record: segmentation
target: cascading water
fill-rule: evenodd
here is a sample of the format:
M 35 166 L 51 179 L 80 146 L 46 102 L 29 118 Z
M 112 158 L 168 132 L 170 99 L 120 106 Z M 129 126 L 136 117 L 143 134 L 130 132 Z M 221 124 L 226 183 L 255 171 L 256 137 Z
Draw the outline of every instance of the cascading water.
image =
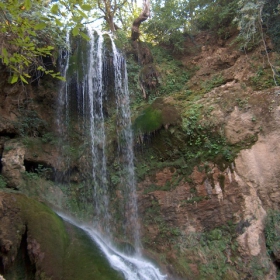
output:
M 64 217 L 65 219 L 86 231 L 101 249 L 113 268 L 122 272 L 125 278 L 129 280 L 148 280 L 165 279 L 153 265 L 140 257 L 140 229 L 138 221 L 136 186 L 134 172 L 133 137 L 131 127 L 128 84 L 125 59 L 117 49 L 110 35 L 105 35 L 112 51 L 108 56 L 108 50 L 104 46 L 104 36 L 88 27 L 89 42 L 78 40 L 70 42 L 68 56 L 64 58 L 67 81 L 64 87 L 63 99 L 65 120 L 69 130 L 65 133 L 70 142 L 77 129 L 84 142 L 81 146 L 84 147 L 78 160 L 85 167 L 78 174 L 91 186 L 92 200 L 94 204 L 94 225 L 103 235 L 88 227 L 80 226 L 72 220 Z M 114 221 L 110 214 L 110 202 L 112 198 L 109 191 L 111 175 L 109 171 L 107 144 L 108 135 L 107 120 L 109 114 L 114 115 L 117 144 L 117 154 L 109 159 L 118 166 L 118 173 L 120 177 L 118 183 L 121 189 L 121 198 L 123 202 L 122 214 L 124 218 L 123 227 L 123 239 L 133 244 L 136 250 L 135 257 L 125 255 L 114 248 L 109 241 L 112 235 Z M 108 112 L 114 106 L 113 113 Z
M 90 125 L 91 152 L 93 161 L 92 164 L 92 177 L 94 184 L 94 199 L 96 206 L 96 216 L 98 221 L 103 217 L 103 227 L 108 234 L 109 230 L 108 194 L 106 159 L 106 149 L 105 151 L 106 138 L 104 124 L 103 102 L 104 98 L 103 81 L 103 36 L 98 35 L 95 40 L 94 34 L 92 30 L 89 30 L 90 42 L 88 74 L 85 77 L 85 84 L 87 81 L 87 92 L 89 99 Z
M 61 213 L 57 214 L 66 221 L 85 231 L 102 251 L 113 269 L 121 272 L 126 280 L 165 280 L 166 276 L 161 274 L 158 268 L 157 268 L 150 262 L 139 256 L 130 256 L 123 253 L 118 250 L 112 245 L 106 242 L 102 236 L 95 230 L 91 227 L 84 225 L 78 223 L 72 219 Z
M 56 117 L 57 122 L 56 124 L 58 129 L 58 133 L 62 142 L 67 142 L 67 129 L 69 121 L 69 108 L 68 96 L 69 98 L 68 91 L 68 83 L 61 82 L 60 90 L 58 95 L 57 118 Z M 67 78 L 67 73 L 69 66 L 69 48 L 70 50 L 69 43 L 70 38 L 69 36 L 69 32 L 67 32 L 66 37 L 66 49 L 60 52 L 60 69 L 62 76 Z M 57 161 L 57 167 L 61 166 L 63 163 L 67 166 L 63 170 L 69 170 L 69 160 L 67 159 L 63 160 L 60 156 Z M 61 176 L 61 175 L 57 168 L 56 176 L 59 181 Z M 60 149 L 62 147 L 61 143 L 60 144 Z M 67 182 L 70 180 L 67 178 Z M 65 173 L 64 175 L 63 177 L 65 177 Z
M 134 171 L 133 135 L 132 135 L 130 113 L 130 108 L 127 73 L 126 66 L 126 62 L 123 56 L 118 51 L 112 39 L 113 60 L 115 76 L 115 91 L 118 116 L 119 138 L 120 138 L 118 150 L 119 154 L 119 158 L 123 158 L 123 165 L 125 172 L 122 178 L 122 183 L 125 188 L 125 194 L 128 194 L 126 199 L 127 203 L 126 213 L 129 215 L 127 218 L 129 226 L 132 230 L 134 245 L 139 254 L 140 251 L 140 235 L 139 237 L 140 227 L 138 221 L 138 212 L 135 180 Z

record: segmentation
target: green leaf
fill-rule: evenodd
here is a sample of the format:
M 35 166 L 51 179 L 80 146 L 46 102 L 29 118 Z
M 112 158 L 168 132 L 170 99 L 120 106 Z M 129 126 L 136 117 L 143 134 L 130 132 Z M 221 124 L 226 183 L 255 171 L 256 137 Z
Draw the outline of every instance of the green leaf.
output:
M 20 76 L 21 81 L 22 81 L 27 84 L 28 84 L 27 80 L 21 75 Z
M 6 56 L 8 55 L 8 53 L 6 49 L 6 48 L 3 47 L 2 50 L 3 55 Z
M 63 24 L 60 20 L 56 19 L 55 20 L 56 25 L 60 26 L 61 28 L 63 25 Z
M 31 35 L 35 37 L 36 35 L 36 33 L 35 32 L 31 30 L 27 30 L 27 32 Z
M 66 81 L 65 77 L 60 76 L 56 76 L 56 78 L 60 80 L 65 82 Z
M 84 17 L 78 16 L 73 16 L 72 19 L 75 23 L 80 23 L 80 22 L 83 18 Z
M 87 18 L 87 16 L 84 12 L 79 9 L 77 10 L 80 15 L 85 18 Z
M 46 24 L 42 22 L 34 26 L 34 29 L 37 30 L 41 30 L 45 28 L 46 28 Z
M 86 11 L 91 11 L 92 7 L 91 5 L 85 4 L 80 6 L 82 7 L 81 8 Z
M 16 83 L 18 80 L 19 76 L 15 74 L 9 79 L 9 83 L 12 84 Z
M 54 14 L 58 14 L 59 9 L 58 4 L 54 4 L 51 9 L 51 13 Z
M 85 33 L 81 32 L 80 31 L 80 35 L 86 40 L 89 41 L 90 40 L 89 35 L 88 37 Z
M 72 32 L 73 36 L 77 36 L 79 33 L 79 28 L 75 26 L 72 30 Z
M 3 63 L 7 65 L 9 64 L 8 52 L 7 52 L 6 48 L 3 47 L 2 50 L 2 55 Z
M 32 5 L 30 0 L 25 0 L 24 5 L 24 6 L 26 10 L 30 10 L 30 9 Z

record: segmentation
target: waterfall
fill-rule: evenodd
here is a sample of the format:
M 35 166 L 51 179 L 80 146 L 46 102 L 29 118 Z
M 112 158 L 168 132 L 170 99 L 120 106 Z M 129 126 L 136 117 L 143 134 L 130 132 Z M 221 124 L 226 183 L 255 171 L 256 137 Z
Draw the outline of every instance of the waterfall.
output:
M 69 97 L 68 93 L 69 89 L 69 83 L 60 82 L 60 86 L 57 103 L 58 103 L 57 110 L 56 126 L 57 126 L 58 133 L 61 139 L 59 145 L 60 150 L 60 154 L 63 154 L 62 150 L 63 148 L 62 143 L 68 142 L 67 135 L 67 129 L 69 122 Z M 62 76 L 67 80 L 67 73 L 69 66 L 69 60 L 70 54 L 69 56 L 70 46 L 70 40 L 69 31 L 66 34 L 66 48 L 60 52 L 60 71 Z M 68 174 L 61 175 L 59 169 L 62 164 L 66 165 L 63 170 L 69 170 L 69 162 L 68 158 L 63 159 L 61 155 L 57 158 L 56 169 L 56 180 L 60 181 L 62 179 L 59 177 L 67 177 L 67 181 L 69 181 Z
M 138 252 L 140 251 L 140 237 L 139 235 L 140 229 L 138 221 L 138 213 L 134 167 L 133 137 L 131 128 L 130 107 L 127 72 L 125 59 L 118 51 L 112 39 L 113 60 L 115 79 L 115 92 L 117 108 L 118 124 L 119 143 L 118 147 L 119 157 L 123 159 L 124 176 L 122 178 L 122 183 L 125 189 L 124 193 L 127 195 L 126 199 L 127 203 L 126 211 L 129 215 L 127 218 L 129 226 L 128 227 L 132 229 L 133 238 L 135 247 Z
M 67 40 L 70 49 L 64 53 L 64 72 L 67 78 L 65 85 L 61 87 L 59 104 L 64 108 L 57 111 L 64 115 L 64 125 L 59 121 L 59 126 L 69 130 L 59 129 L 63 136 L 64 145 L 69 145 L 68 149 L 75 152 L 77 163 L 73 159 L 67 166 L 70 182 L 72 170 L 79 169 L 76 174 L 90 190 L 91 198 L 85 197 L 84 202 L 93 204 L 93 223 L 95 230 L 86 226 L 81 226 L 69 218 L 63 218 L 85 230 L 101 249 L 113 268 L 122 272 L 125 278 L 129 280 L 138 280 L 147 279 L 151 280 L 164 279 L 157 268 L 141 257 L 140 227 L 138 221 L 136 186 L 134 171 L 133 139 L 130 116 L 130 105 L 126 64 L 125 58 L 117 49 L 111 36 L 102 34 L 88 27 L 87 32 L 90 39 L 88 42 L 80 38 L 72 38 L 67 35 Z M 132 256 L 128 256 L 124 253 L 117 250 L 111 243 L 112 238 L 121 235 L 122 240 L 133 245 L 136 253 Z M 117 230 L 119 225 L 113 219 L 111 202 L 116 201 L 115 192 L 120 194 L 119 200 L 121 201 L 122 233 Z M 117 190 L 112 189 L 112 167 L 113 163 L 118 166 L 118 175 Z M 111 140 L 111 148 L 108 152 L 108 144 Z M 114 126 L 109 122 L 115 120 Z M 114 132 L 112 137 L 112 128 Z
M 107 166 L 106 165 L 106 138 L 104 124 L 103 102 L 105 93 L 103 89 L 103 36 L 97 34 L 96 41 L 93 30 L 89 30 L 88 34 L 90 38 L 90 45 L 88 61 L 89 61 L 88 69 L 88 73 L 85 77 L 87 83 L 87 93 L 89 98 L 90 116 L 90 131 L 92 162 L 92 177 L 94 186 L 94 199 L 96 206 L 96 213 L 97 221 L 100 221 L 101 217 L 103 218 L 103 226 L 105 231 L 109 234 L 109 222 L 108 199 Z

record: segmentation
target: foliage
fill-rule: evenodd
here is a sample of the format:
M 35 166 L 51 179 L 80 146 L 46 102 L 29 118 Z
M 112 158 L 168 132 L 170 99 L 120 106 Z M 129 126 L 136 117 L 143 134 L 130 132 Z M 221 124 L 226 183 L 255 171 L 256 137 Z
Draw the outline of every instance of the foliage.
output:
M 40 164 L 39 163 L 37 168 L 35 168 L 35 172 L 37 173 L 39 177 L 46 179 L 49 178 L 50 174 L 52 171 L 53 170 L 49 167 L 45 167 L 44 165 Z
M 202 158 L 205 160 L 215 160 L 215 158 L 219 158 L 229 162 L 234 159 L 234 152 L 231 148 L 227 143 L 225 138 L 221 134 L 217 132 L 215 127 L 210 124 L 204 124 L 200 122 L 202 105 L 195 104 L 190 107 L 186 117 L 183 120 L 182 126 L 184 131 L 187 135 L 188 139 L 187 145 L 189 150 L 187 157 L 188 159 L 197 158 Z
M 181 92 L 185 90 L 187 86 L 186 85 L 190 77 L 188 70 L 183 66 L 181 61 L 174 59 L 168 50 L 154 45 L 151 49 L 155 61 L 158 67 L 161 74 L 161 81 L 160 86 L 158 89 L 159 94 L 174 94 L 177 92 Z
M 0 176 L 0 189 L 5 188 L 7 184 L 5 179 L 1 174 Z
M 266 29 L 267 27 L 267 32 L 274 44 L 274 49 L 278 52 L 280 52 L 280 13 L 279 0 L 269 0 L 271 1 L 266 1 L 263 8 L 262 18 L 263 24 L 264 22 Z
M 152 2 L 153 18 L 145 24 L 143 24 L 145 33 L 149 34 L 145 36 L 150 40 L 155 42 L 173 46 L 175 51 L 181 50 L 182 44 L 184 40 L 184 37 L 182 33 L 186 24 L 186 20 L 188 11 L 185 7 L 186 1 L 166 0 L 162 1 L 159 0 Z
M 135 103 L 136 104 L 140 104 L 143 100 L 139 85 L 139 74 L 141 67 L 137 62 L 135 62 L 133 55 L 131 55 L 127 57 L 127 65 L 128 81 L 129 89 L 131 96 L 131 101 Z
M 73 77 L 77 77 L 77 83 L 81 82 L 86 74 L 85 72 L 88 66 L 87 63 L 88 62 L 85 56 L 87 53 L 88 48 L 87 43 L 84 39 L 80 37 L 76 37 L 76 38 L 71 39 L 71 46 L 72 50 L 70 54 L 69 55 L 69 65 L 67 73 L 67 79 L 69 80 L 73 78 Z M 80 63 L 82 61 L 85 63 Z
M 93 191 L 92 187 L 91 182 L 87 181 L 84 181 L 80 183 L 60 184 L 59 187 L 62 191 L 66 200 L 66 209 L 72 213 L 74 215 L 79 218 L 84 219 L 92 218 L 91 216 L 93 212 L 93 204 L 92 200 L 93 196 L 92 190 Z
M 173 51 L 180 52 L 184 51 L 184 42 L 188 36 L 193 41 L 192 35 L 199 30 L 209 30 L 224 38 L 230 36 L 232 21 L 236 14 L 238 0 L 227 1 L 223 0 L 212 1 L 208 0 L 193 0 L 189 1 L 185 0 L 178 1 L 170 0 L 158 0 L 152 3 L 153 16 L 151 20 L 144 25 L 145 27 L 146 38 L 151 41 L 162 44 L 166 46 L 172 47 Z
M 264 40 L 263 36 L 264 32 L 270 35 L 275 44 L 276 50 L 280 51 L 279 30 L 279 20 L 280 16 L 279 7 L 279 1 L 277 0 L 270 1 L 266 0 L 242 0 L 238 2 L 239 7 L 239 11 L 235 19 L 238 24 L 240 31 L 239 38 L 242 43 L 242 48 L 251 50 L 250 49 L 255 46 L 258 45 L 261 40 Z
M 238 3 L 239 7 L 239 11 L 235 20 L 238 24 L 238 27 L 240 31 L 239 38 L 242 43 L 242 47 L 249 50 L 260 42 L 261 38 L 262 29 L 261 16 L 262 11 L 265 0 L 253 0 L 249 1 L 247 0 L 243 0 Z
M 199 268 L 199 277 L 196 279 L 239 279 L 249 275 L 254 279 L 260 280 L 265 278 L 265 276 L 269 271 L 270 263 L 267 257 L 260 258 L 252 257 L 248 263 L 244 264 L 240 258 L 235 258 L 238 254 L 238 244 L 236 240 L 237 236 L 236 227 L 230 219 L 229 222 L 221 227 L 214 228 L 210 230 L 207 230 L 201 233 L 190 233 L 187 235 L 181 235 L 177 243 L 179 247 L 179 258 L 186 255 L 189 256 L 195 255 L 200 257 L 195 258 Z M 193 263 L 192 257 L 186 259 L 187 262 Z
M 38 137 L 42 136 L 44 131 L 46 130 L 47 125 L 46 121 L 42 120 L 38 115 L 36 111 L 32 110 L 22 109 L 19 110 L 21 116 L 22 116 L 20 120 L 18 120 L 15 124 L 16 129 L 17 127 L 18 132 L 21 136 L 25 136 Z
M 280 246 L 280 212 L 276 210 L 270 210 L 266 218 L 265 229 L 265 233 L 267 250 L 270 255 L 274 256 L 275 253 L 279 252 Z
M 117 12 L 121 12 L 119 11 L 125 6 L 123 5 L 127 4 L 127 0 L 123 0 L 118 2 L 110 0 L 98 0 L 94 3 L 96 4 L 96 8 L 100 15 L 99 18 L 101 18 L 105 19 L 107 29 L 113 32 L 115 32 L 117 28 L 116 27 L 115 21 L 114 19 Z
M 57 144 L 58 141 L 52 132 L 47 132 L 42 135 L 42 139 L 41 139 L 44 144 L 49 143 L 55 145 L 53 144 Z
M 222 85 L 225 83 L 225 80 L 221 74 L 213 76 L 211 80 L 208 80 L 202 83 L 203 91 L 206 93 L 210 91 L 214 88 Z
M 202 9 L 198 10 L 193 23 L 196 29 L 201 30 L 209 30 L 215 32 L 219 37 L 226 38 L 231 35 L 231 27 L 233 23 L 233 20 L 236 14 L 238 0 L 232 0 L 229 1 L 225 0 L 219 0 L 217 1 L 204 1 L 205 5 Z
M 233 0 L 229 1 L 223 0 L 218 0 L 214 1 L 208 0 L 193 0 L 189 1 L 185 0 L 176 1 L 172 0 L 157 0 L 152 3 L 153 17 L 146 23 L 144 23 L 145 39 L 166 46 L 174 51 L 179 52 L 184 51 L 184 41 L 188 38 L 194 43 L 193 35 L 202 30 L 211 31 L 213 36 L 218 35 L 218 37 L 225 39 L 231 36 L 235 31 L 237 25 L 239 30 L 239 40 L 243 49 L 249 50 L 260 43 L 264 34 L 270 35 L 275 45 L 277 51 L 280 49 L 279 22 L 280 15 L 279 10 L 279 0 L 270 1 L 266 0 Z
M 273 87 L 275 85 L 275 81 L 278 83 L 276 84 L 280 84 L 280 76 L 276 76 L 274 80 L 272 76 L 271 75 L 271 71 L 268 69 L 263 68 L 265 67 L 259 67 L 257 71 L 254 76 L 250 78 L 250 84 L 251 84 L 253 89 L 256 90 L 261 90 Z
M 201 105 L 187 102 L 181 125 L 175 124 L 167 129 L 161 129 L 151 135 L 144 135 L 138 143 L 136 150 L 137 161 L 136 164 L 136 174 L 141 181 L 148 175 L 153 176 L 157 170 L 161 170 L 167 167 L 176 169 L 176 174 L 170 182 L 168 181 L 165 186 L 152 185 L 145 190 L 145 194 L 155 190 L 164 190 L 169 191 L 177 187 L 181 179 L 181 174 L 185 178 L 192 173 L 194 167 L 203 163 L 207 166 L 206 162 L 210 161 L 215 163 L 223 170 L 233 161 L 237 153 L 241 148 L 241 146 L 234 146 L 229 144 L 223 134 L 223 130 L 213 121 L 202 118 L 214 108 L 205 108 Z M 196 195 L 194 199 L 185 202 L 186 204 L 200 201 L 205 199 L 205 197 Z M 222 187 L 224 182 L 224 178 L 220 176 L 219 180 Z
M 80 35 L 87 39 L 88 38 L 84 33 L 80 32 L 80 28 L 84 26 L 80 22 L 88 16 L 82 11 L 88 11 L 92 8 L 83 1 L 60 1 L 48 7 L 48 2 L 44 0 L 36 1 L 26 0 L 22 1 L 14 0 L 6 0 L 0 2 L 0 26 L 2 46 L 0 52 L 0 58 L 5 66 L 9 69 L 10 73 L 9 83 L 14 84 L 19 80 L 24 83 L 28 83 L 28 79 L 37 77 L 39 72 L 51 75 L 53 77 L 61 79 L 60 74 L 56 72 L 43 62 L 45 57 L 53 57 L 53 51 L 58 47 L 63 45 L 63 34 L 60 29 L 63 27 L 71 27 L 73 35 Z M 60 20 L 64 17 L 64 23 Z M 53 64 L 55 64 L 55 59 L 53 59 Z
M 191 92 L 187 90 L 187 83 L 190 77 L 190 73 L 180 60 L 174 59 L 168 50 L 158 46 L 153 46 L 150 44 L 146 44 L 151 50 L 154 61 L 152 67 L 156 72 L 160 73 L 156 78 L 158 84 L 153 89 L 152 87 L 147 89 L 148 95 L 148 100 L 150 104 L 154 102 L 159 96 L 180 93 L 184 93 L 184 96 Z M 146 74 L 149 75 L 150 65 L 148 65 L 141 70 L 140 65 L 134 60 L 132 55 L 128 57 L 128 62 L 127 66 L 128 74 L 129 87 L 132 98 L 131 99 L 133 107 L 139 107 L 139 105 L 145 105 L 145 102 L 143 102 L 143 98 L 141 88 L 139 84 L 140 79 L 145 81 Z

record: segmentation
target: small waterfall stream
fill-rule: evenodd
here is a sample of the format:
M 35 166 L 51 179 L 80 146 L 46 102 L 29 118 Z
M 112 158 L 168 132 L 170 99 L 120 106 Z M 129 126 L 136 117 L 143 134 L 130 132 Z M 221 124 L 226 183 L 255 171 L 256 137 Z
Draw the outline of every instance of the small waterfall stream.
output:
M 71 141 L 77 129 L 83 140 L 82 149 L 79 159 L 84 166 L 84 170 L 80 170 L 80 175 L 91 190 L 93 204 L 94 218 L 93 225 L 96 230 L 88 226 L 81 225 L 69 218 L 60 214 L 65 220 L 84 230 L 100 248 L 113 268 L 122 272 L 126 280 L 161 280 L 166 279 L 155 266 L 141 257 L 140 227 L 138 221 L 136 186 L 134 171 L 133 136 L 131 128 L 128 83 L 125 58 L 117 49 L 111 36 L 102 34 L 88 27 L 89 42 L 73 39 L 67 35 L 67 42 L 69 46 L 69 51 L 65 52 L 63 70 L 67 77 L 65 85 L 61 88 L 59 105 L 63 107 L 58 110 L 60 131 L 66 144 Z M 112 245 L 111 241 L 114 234 L 113 219 L 110 213 L 110 204 L 112 200 L 110 186 L 109 156 L 111 165 L 114 156 L 114 162 L 118 167 L 120 193 L 122 197 L 123 235 L 122 239 L 132 244 L 136 250 L 134 256 L 129 256 L 119 251 Z M 117 146 L 115 150 L 116 155 L 110 155 L 107 149 L 107 143 L 109 138 L 108 119 L 110 114 L 115 117 L 115 128 Z M 62 124 L 62 111 L 66 123 Z M 104 45 L 105 35 L 107 40 L 107 46 Z M 113 113 L 108 111 L 114 106 Z
M 115 92 L 117 107 L 118 117 L 119 137 L 120 139 L 118 148 L 119 158 L 123 158 L 123 165 L 125 172 L 122 178 L 122 183 L 125 188 L 126 199 L 127 203 L 126 212 L 130 214 L 127 218 L 129 225 L 132 230 L 134 245 L 139 254 L 140 250 L 140 229 L 138 221 L 138 212 L 136 190 L 136 186 L 134 170 L 133 134 L 132 136 L 130 113 L 130 107 L 127 72 L 126 67 L 126 62 L 123 56 L 118 51 L 112 39 L 113 60 L 115 76 Z
M 77 223 L 76 221 L 65 215 L 61 213 L 57 213 L 61 218 L 73 225 L 81 229 L 88 234 L 91 238 L 101 250 L 110 264 L 112 268 L 122 273 L 126 280 L 163 280 L 167 278 L 160 273 L 159 269 L 155 267 L 152 263 L 139 256 L 133 256 L 125 254 L 117 249 L 110 243 L 98 232 L 91 227 L 90 226 Z
M 88 95 L 90 116 L 89 114 L 90 124 L 91 154 L 92 154 L 92 177 L 94 184 L 94 200 L 96 204 L 96 216 L 99 221 L 102 216 L 103 220 L 103 228 L 108 234 L 109 230 L 108 194 L 106 153 L 106 138 L 104 124 L 103 102 L 105 93 L 103 89 L 103 37 L 99 33 L 95 38 L 93 30 L 89 30 L 88 34 L 90 38 L 90 46 L 88 58 L 89 65 L 88 66 L 88 73 L 84 77 L 84 83 L 87 83 L 87 89 L 86 94 Z

